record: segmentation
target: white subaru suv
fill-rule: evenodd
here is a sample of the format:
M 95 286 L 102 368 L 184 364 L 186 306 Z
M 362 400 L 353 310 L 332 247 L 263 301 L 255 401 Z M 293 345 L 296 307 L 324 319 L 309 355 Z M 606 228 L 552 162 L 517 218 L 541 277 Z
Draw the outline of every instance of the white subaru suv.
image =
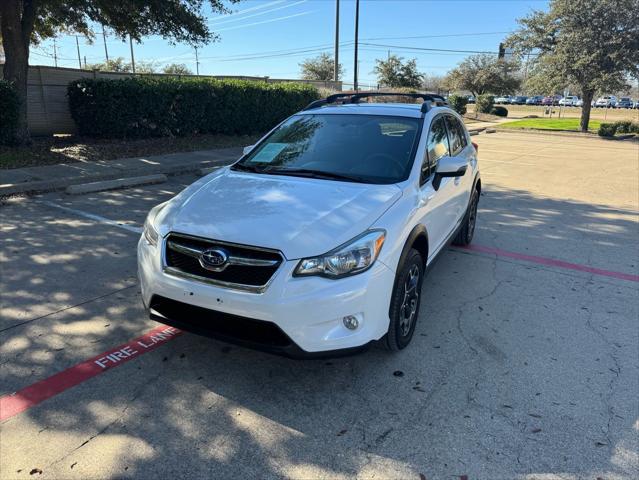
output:
M 253 146 L 247 148 L 239 161 L 198 180 L 170 200 L 151 209 L 137 251 L 143 301 L 152 318 L 166 324 L 233 343 L 295 357 L 352 353 L 380 339 L 390 350 L 401 350 L 410 343 L 418 317 L 424 271 L 450 242 L 466 246 L 473 238 L 481 188 L 476 151 L 460 116 L 448 106 L 444 98 L 433 94 L 409 94 L 423 104 L 359 102 L 378 93 L 336 94 L 314 103 L 282 122 Z

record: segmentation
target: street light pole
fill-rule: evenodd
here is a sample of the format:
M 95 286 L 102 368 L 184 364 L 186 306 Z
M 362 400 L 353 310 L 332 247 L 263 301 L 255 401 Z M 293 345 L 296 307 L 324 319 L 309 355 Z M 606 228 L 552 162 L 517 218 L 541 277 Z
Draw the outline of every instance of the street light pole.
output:
M 337 82 L 339 79 L 339 0 L 336 0 L 335 28 L 335 36 L 334 59 L 334 82 Z
M 78 36 L 77 35 L 75 36 L 76 42 L 77 51 L 79 66 L 79 68 L 82 69 L 82 65 L 80 51 Z
M 357 91 L 358 89 L 358 35 L 359 13 L 359 0 L 356 0 L 355 25 L 355 32 L 354 55 L 354 90 Z
M 108 51 L 107 46 L 105 29 L 103 25 L 103 29 L 102 32 L 104 45 L 106 61 L 108 64 L 109 60 Z
M 133 48 L 131 35 L 129 35 L 130 51 L 131 55 L 132 73 L 134 74 L 136 73 L 135 69 L 135 65 L 134 54 Z
M 199 64 L 198 51 L 197 47 L 194 47 L 195 51 L 196 67 L 196 75 L 200 76 L 199 75 Z

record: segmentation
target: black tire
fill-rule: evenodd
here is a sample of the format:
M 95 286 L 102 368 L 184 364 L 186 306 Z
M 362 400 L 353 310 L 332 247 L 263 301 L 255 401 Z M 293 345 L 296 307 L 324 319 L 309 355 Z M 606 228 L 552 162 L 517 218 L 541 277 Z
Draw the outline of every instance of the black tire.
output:
M 461 227 L 453 242 L 454 245 L 463 246 L 470 244 L 473 238 L 477 217 L 477 210 L 479 198 L 479 192 L 475 189 L 472 194 L 470 202 Z
M 419 312 L 421 290 L 424 274 L 424 260 L 417 250 L 411 249 L 406 257 L 397 274 L 391 300 L 389 329 L 383 342 L 388 350 L 398 351 L 408 346 L 413 336 Z

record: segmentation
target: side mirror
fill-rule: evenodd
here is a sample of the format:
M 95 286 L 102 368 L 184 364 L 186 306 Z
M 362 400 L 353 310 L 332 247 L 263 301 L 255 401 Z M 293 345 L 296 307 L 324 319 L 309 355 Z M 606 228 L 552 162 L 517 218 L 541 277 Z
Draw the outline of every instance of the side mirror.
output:
M 250 146 L 245 146 L 243 149 L 243 155 L 247 155 L 248 154 L 253 150 L 254 146 L 255 145 L 248 145 Z
M 434 190 L 438 190 L 441 183 L 442 178 L 455 177 L 460 177 L 465 175 L 468 165 L 464 158 L 455 156 L 453 157 L 447 156 L 440 159 L 432 182 Z

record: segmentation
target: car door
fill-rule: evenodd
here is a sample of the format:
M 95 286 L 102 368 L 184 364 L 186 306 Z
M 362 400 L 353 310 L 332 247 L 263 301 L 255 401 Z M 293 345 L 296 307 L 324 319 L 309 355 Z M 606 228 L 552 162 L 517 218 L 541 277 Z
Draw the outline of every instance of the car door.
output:
M 457 209 L 454 198 L 455 186 L 452 178 L 443 178 L 438 188 L 434 189 L 433 182 L 434 174 L 441 159 L 449 156 L 450 148 L 444 115 L 440 115 L 434 118 L 427 133 L 426 151 L 422 163 L 420 179 L 420 199 L 417 213 L 420 219 L 420 223 L 424 225 L 428 233 L 430 247 L 429 252 L 429 259 L 436 254 L 452 232 L 456 222 Z
M 455 212 L 455 224 L 460 221 L 465 213 L 470 199 L 470 194 L 476 168 L 476 153 L 474 148 L 467 138 L 466 131 L 464 127 L 458 119 L 452 115 L 447 114 L 445 117 L 449 140 L 450 150 L 449 156 L 453 157 L 457 157 L 469 166 L 463 176 L 451 179 L 453 185 L 451 193 Z

